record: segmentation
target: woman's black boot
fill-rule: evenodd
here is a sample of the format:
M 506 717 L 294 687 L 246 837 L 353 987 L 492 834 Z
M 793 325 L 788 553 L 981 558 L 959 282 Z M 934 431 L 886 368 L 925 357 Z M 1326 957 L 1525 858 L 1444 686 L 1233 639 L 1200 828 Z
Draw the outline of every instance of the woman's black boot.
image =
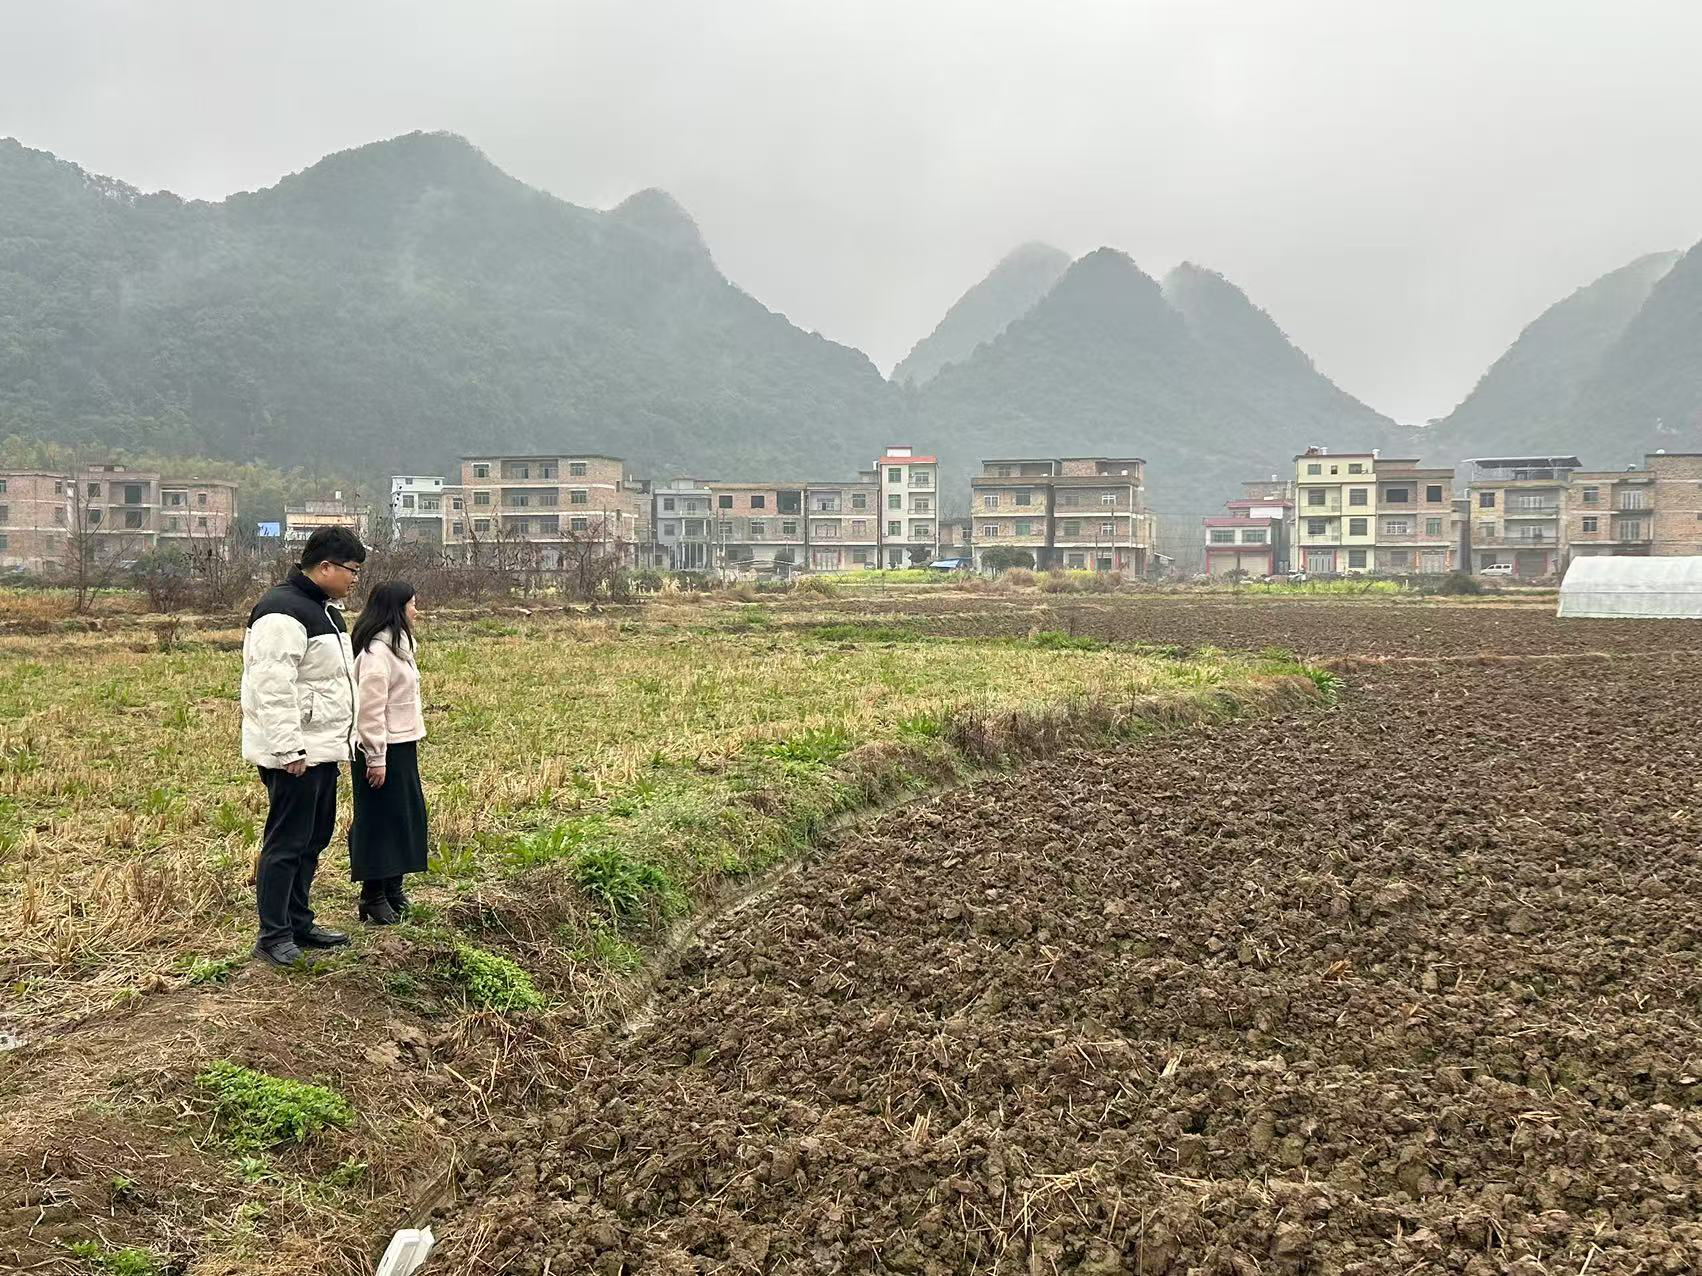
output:
M 373 893 L 370 889 L 378 883 L 364 883 L 358 911 L 361 921 L 377 925 L 392 925 L 400 922 L 400 916 L 382 892 Z

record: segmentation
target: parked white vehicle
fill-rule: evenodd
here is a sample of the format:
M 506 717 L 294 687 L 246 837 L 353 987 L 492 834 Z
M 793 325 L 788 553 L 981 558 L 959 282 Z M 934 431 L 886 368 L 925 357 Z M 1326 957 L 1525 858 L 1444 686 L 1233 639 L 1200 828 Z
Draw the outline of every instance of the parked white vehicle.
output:
M 1508 563 L 1494 563 L 1483 566 L 1477 574 L 1486 577 L 1511 577 L 1515 575 L 1515 565 Z

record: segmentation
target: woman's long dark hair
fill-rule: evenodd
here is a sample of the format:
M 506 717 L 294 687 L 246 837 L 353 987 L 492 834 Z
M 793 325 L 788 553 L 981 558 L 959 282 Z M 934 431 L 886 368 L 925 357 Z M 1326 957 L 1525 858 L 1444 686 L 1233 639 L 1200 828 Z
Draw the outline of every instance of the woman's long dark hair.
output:
M 406 606 L 416 595 L 416 589 L 407 581 L 393 580 L 381 584 L 372 590 L 356 621 L 351 637 L 352 646 L 357 655 L 365 651 L 377 635 L 386 634 L 391 648 L 398 654 L 405 654 L 400 637 L 406 633 L 411 646 L 414 635 L 406 615 Z

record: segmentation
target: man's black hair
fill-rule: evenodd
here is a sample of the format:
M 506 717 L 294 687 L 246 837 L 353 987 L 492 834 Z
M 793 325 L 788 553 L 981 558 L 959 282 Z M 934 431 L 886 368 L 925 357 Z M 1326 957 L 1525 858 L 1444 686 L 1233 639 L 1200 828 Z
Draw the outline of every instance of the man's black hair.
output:
M 366 548 L 352 529 L 340 526 L 319 527 L 309 535 L 301 556 L 300 565 L 304 571 L 321 562 L 329 561 L 339 563 L 364 562 L 367 556 Z

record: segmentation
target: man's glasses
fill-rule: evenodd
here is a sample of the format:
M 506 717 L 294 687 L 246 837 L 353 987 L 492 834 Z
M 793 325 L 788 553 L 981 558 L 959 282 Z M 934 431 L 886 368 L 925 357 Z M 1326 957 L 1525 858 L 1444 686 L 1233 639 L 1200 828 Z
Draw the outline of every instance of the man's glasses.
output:
M 349 573 L 352 579 L 358 579 L 361 573 L 361 568 L 359 565 L 340 562 L 335 562 L 332 564 L 338 567 Z

